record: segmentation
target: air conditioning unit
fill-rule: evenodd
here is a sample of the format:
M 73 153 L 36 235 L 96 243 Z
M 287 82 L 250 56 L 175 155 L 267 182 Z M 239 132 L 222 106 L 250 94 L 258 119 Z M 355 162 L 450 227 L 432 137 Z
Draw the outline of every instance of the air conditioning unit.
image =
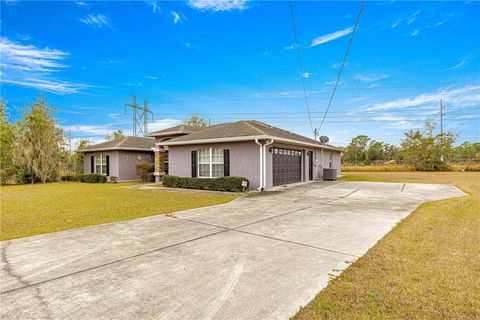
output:
M 337 169 L 328 168 L 324 168 L 323 171 L 323 180 L 329 180 L 333 181 L 337 180 Z

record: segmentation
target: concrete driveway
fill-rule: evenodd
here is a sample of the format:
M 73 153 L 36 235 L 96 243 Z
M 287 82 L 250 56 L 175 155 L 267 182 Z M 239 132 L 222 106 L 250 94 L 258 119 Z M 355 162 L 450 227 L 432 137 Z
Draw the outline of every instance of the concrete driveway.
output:
M 329 273 L 334 269 L 344 269 L 352 261 L 363 254 L 422 202 L 465 195 L 451 185 L 441 185 L 347 182 L 323 182 L 298 186 L 242 198 L 225 205 L 179 212 L 173 217 L 157 216 L 25 238 L 1 243 L 1 317 L 7 319 L 272 319 L 286 319 L 296 313 L 300 307 L 308 303 L 327 283 Z

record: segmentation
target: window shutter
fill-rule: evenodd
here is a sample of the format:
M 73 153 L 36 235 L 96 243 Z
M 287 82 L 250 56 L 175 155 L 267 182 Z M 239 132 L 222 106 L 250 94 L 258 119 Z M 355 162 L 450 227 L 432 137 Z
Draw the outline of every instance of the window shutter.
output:
M 191 151 L 191 173 L 192 177 L 197 177 L 197 151 Z
M 106 175 L 109 176 L 110 176 L 109 165 L 109 155 L 106 155 Z
M 95 156 L 91 156 L 91 168 L 90 172 L 93 173 L 94 173 L 94 169 L 96 168 L 94 168 L 95 162 Z
M 230 162 L 229 149 L 225 149 L 223 150 L 224 154 L 224 176 L 230 176 Z

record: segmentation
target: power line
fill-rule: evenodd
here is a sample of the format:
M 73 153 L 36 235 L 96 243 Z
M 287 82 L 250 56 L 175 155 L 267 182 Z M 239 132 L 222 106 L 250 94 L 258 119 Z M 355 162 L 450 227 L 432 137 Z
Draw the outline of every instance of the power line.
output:
M 256 94 L 266 94 L 279 93 L 281 94 L 286 92 L 291 93 L 302 93 L 304 90 L 296 90 L 285 89 L 281 90 L 263 90 L 259 91 L 249 90 L 216 91 L 162 91 L 162 95 L 178 95 L 182 96 L 195 95 L 233 95 Z M 439 83 L 435 85 L 405 85 L 383 86 L 363 87 L 342 87 L 345 89 L 354 90 L 352 89 L 359 90 L 374 89 L 378 90 L 383 89 L 397 89 L 420 88 L 433 88 L 463 85 L 479 85 L 479 82 L 473 83 Z M 325 91 L 330 90 L 330 88 L 319 88 L 315 89 L 307 90 L 308 93 L 312 92 Z
M 346 62 L 353 40 L 362 11 L 366 0 L 362 0 L 361 4 L 352 33 L 345 54 L 335 85 L 330 99 L 326 109 L 325 112 L 324 116 L 320 124 L 319 129 L 319 133 L 321 129 L 325 120 L 325 118 L 330 108 L 332 102 L 339 83 Z
M 329 114 L 343 114 L 354 117 L 359 116 L 358 112 L 362 112 L 363 115 L 367 114 L 370 115 L 383 115 L 393 113 L 397 113 L 412 112 L 411 115 L 424 115 L 421 113 L 431 113 L 426 115 L 433 115 L 438 112 L 438 108 L 427 108 L 429 109 L 407 110 L 394 110 L 372 111 L 356 110 L 334 111 L 329 112 Z M 197 113 L 201 116 L 221 116 L 264 115 L 306 115 L 306 112 L 293 112 L 288 111 L 284 112 L 241 112 L 219 113 L 214 112 L 212 113 Z M 457 109 L 449 111 L 449 113 L 455 112 L 459 112 L 461 114 L 467 114 L 462 111 L 480 110 L 480 107 L 476 106 L 474 107 L 464 107 L 461 109 Z M 190 116 L 192 113 L 162 113 L 163 116 Z M 310 114 L 323 114 L 325 111 L 311 111 Z
M 306 105 L 309 118 L 309 122 L 311 127 L 312 132 L 315 134 L 312 121 L 310 114 L 308 99 L 305 83 L 304 74 L 301 58 L 301 54 L 297 36 L 297 34 L 295 22 L 293 10 L 293 0 L 289 0 L 289 6 L 292 25 L 293 30 L 296 49 L 297 60 L 300 74 L 301 81 L 303 89 L 304 96 L 305 102 Z
M 202 103 L 233 102 L 237 102 L 266 101 L 289 100 L 297 100 L 304 99 L 304 97 L 261 97 L 257 98 L 232 98 L 224 99 L 226 98 L 217 99 L 217 98 L 198 100 L 199 99 L 192 100 L 188 100 L 183 99 L 175 101 L 171 101 L 165 102 L 171 104 L 177 104 L 194 102 L 197 103 Z M 411 93 L 409 94 L 391 94 L 369 95 L 342 95 L 343 98 L 365 98 L 392 97 L 409 97 L 417 95 Z M 327 96 L 310 96 L 309 100 L 316 99 L 331 98 L 331 95 Z M 452 95 L 449 93 L 434 93 L 435 96 L 447 96 Z

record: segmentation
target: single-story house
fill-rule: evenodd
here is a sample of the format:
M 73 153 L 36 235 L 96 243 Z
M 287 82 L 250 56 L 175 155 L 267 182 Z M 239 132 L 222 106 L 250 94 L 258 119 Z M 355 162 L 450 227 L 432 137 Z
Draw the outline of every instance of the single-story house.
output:
M 254 120 L 246 120 L 237 122 L 218 124 L 203 128 L 181 125 L 150 133 L 148 138 L 127 137 L 89 146 L 77 151 L 84 152 L 84 173 L 100 173 L 109 176 L 117 176 L 119 181 L 136 180 L 135 164 L 143 162 L 155 163 L 155 178 L 158 183 L 166 174 L 187 177 L 212 178 L 226 176 L 242 176 L 248 179 L 250 183 L 249 188 L 263 190 L 274 186 L 321 179 L 323 175 L 323 168 L 335 168 L 340 175 L 342 150 L 306 137 Z
M 88 146 L 82 149 L 76 150 L 84 154 L 84 173 L 96 173 L 103 174 L 107 176 L 115 176 L 121 181 L 138 180 L 139 178 L 136 173 L 136 164 L 144 162 L 150 163 L 154 163 L 154 153 L 152 149 L 155 145 L 155 138 L 131 137 L 124 137 L 98 144 Z
M 315 180 L 323 178 L 323 168 L 335 168 L 340 175 L 342 150 L 306 137 L 254 120 L 245 120 L 236 122 L 214 125 L 204 128 L 198 128 L 182 125 L 152 133 L 150 136 L 155 138 L 155 178 L 159 182 L 164 174 L 187 177 L 212 178 L 226 176 L 244 176 L 250 181 L 250 189 L 268 189 L 274 186 L 298 182 Z

